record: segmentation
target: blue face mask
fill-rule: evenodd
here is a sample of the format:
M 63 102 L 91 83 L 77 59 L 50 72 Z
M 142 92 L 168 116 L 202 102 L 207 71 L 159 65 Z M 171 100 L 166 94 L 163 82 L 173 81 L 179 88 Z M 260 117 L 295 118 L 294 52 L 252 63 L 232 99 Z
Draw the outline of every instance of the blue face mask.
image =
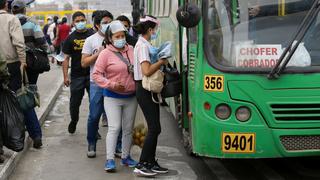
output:
M 157 39 L 158 35 L 158 33 L 153 33 L 155 34 L 151 34 L 151 40 L 153 40 Z
M 113 45 L 117 48 L 121 48 L 120 49 L 124 47 L 126 43 L 126 39 L 117 39 L 119 40 L 114 40 L 114 41 Z
M 82 30 L 86 29 L 86 21 L 82 22 L 80 22 L 75 24 L 76 29 L 78 30 Z
M 101 33 L 105 34 L 109 26 L 109 24 L 101 24 L 101 31 L 100 29 Z

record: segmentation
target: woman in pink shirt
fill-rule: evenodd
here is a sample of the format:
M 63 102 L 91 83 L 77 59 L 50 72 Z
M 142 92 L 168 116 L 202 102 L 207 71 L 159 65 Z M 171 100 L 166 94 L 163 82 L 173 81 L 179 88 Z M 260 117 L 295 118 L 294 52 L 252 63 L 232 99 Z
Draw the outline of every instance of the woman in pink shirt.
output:
M 105 41 L 107 45 L 105 49 L 100 54 L 95 65 L 92 77 L 98 86 L 104 88 L 103 93 L 105 97 L 104 105 L 105 107 L 109 123 L 109 127 L 106 139 L 106 156 L 105 170 L 108 172 L 114 172 L 116 168 L 114 158 L 115 149 L 118 135 L 122 127 L 122 157 L 121 164 L 133 167 L 138 163 L 130 157 L 130 151 L 132 143 L 132 134 L 137 105 L 137 101 L 135 95 L 135 83 L 133 79 L 133 69 L 132 65 L 134 60 L 133 53 L 133 47 L 127 44 L 125 38 L 126 29 L 119 20 L 111 22 L 107 31 Z

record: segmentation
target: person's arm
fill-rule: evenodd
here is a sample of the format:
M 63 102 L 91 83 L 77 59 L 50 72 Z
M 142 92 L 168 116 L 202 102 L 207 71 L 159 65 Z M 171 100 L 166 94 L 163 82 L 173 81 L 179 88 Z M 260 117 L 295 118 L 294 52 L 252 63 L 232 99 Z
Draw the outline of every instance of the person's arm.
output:
M 26 66 L 26 57 L 25 46 L 25 42 L 23 33 L 21 25 L 19 19 L 15 17 L 10 23 L 9 28 L 11 29 L 9 30 L 10 36 L 12 41 L 11 41 L 16 50 L 17 54 L 22 66 Z
M 37 46 L 38 47 L 39 47 L 46 52 L 49 53 L 49 45 L 48 45 L 44 35 L 42 31 L 40 26 L 36 24 L 35 25 L 33 31 L 34 31 L 34 35 L 35 43 Z
M 70 56 L 65 54 L 65 56 L 64 60 L 62 64 L 63 68 L 62 68 L 63 70 L 64 84 L 67 88 L 70 84 L 70 80 L 69 79 L 68 72 L 69 66 Z
M 96 62 L 93 72 L 92 77 L 96 84 L 100 87 L 109 89 L 114 90 L 119 92 L 123 92 L 125 89 L 125 87 L 118 82 L 114 82 L 109 80 L 105 77 L 105 70 L 107 66 L 107 64 L 105 60 L 105 58 L 108 58 L 108 54 L 105 50 L 104 52 L 101 52 Z
M 100 53 L 104 48 L 105 47 L 100 47 L 98 51 L 99 52 L 94 53 L 96 54 L 91 55 L 83 53 L 82 55 L 81 64 L 81 65 L 83 68 L 88 67 L 96 62 Z
M 167 59 L 161 59 L 156 62 L 157 63 L 152 64 L 148 61 L 145 61 L 141 63 L 142 74 L 148 77 L 150 76 L 160 69 L 162 65 L 166 65 L 168 63 Z

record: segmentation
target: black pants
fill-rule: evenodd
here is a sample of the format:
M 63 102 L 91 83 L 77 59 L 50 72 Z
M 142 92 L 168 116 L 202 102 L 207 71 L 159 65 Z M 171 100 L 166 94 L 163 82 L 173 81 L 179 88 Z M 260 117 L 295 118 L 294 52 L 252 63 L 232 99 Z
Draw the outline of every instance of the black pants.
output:
M 148 131 L 141 154 L 140 159 L 140 163 L 144 163 L 145 162 L 150 163 L 154 163 L 155 162 L 156 150 L 158 139 L 158 137 L 161 132 L 160 115 L 159 104 L 154 103 L 152 100 L 151 92 L 146 90 L 142 87 L 142 83 L 139 80 L 136 84 L 136 95 L 138 103 L 141 108 L 147 122 L 148 127 Z
M 79 109 L 86 89 L 87 92 L 89 96 L 90 92 L 89 94 L 90 86 L 90 80 L 89 76 L 85 76 L 83 77 L 76 77 L 78 78 L 71 77 L 70 92 L 71 93 L 70 100 L 69 109 L 70 111 L 71 121 L 75 123 L 75 124 L 78 122 L 79 118 Z

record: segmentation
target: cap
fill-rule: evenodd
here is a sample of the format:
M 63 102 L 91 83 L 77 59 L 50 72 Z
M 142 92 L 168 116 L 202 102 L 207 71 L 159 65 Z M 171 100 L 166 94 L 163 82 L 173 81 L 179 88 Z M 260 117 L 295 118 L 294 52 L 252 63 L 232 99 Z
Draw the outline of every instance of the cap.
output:
M 109 24 L 109 28 L 112 33 L 116 33 L 122 31 L 127 31 L 127 30 L 121 22 L 122 21 L 116 20 L 114 21 L 113 21 Z
M 11 5 L 12 9 L 22 9 L 26 7 L 26 4 L 24 0 L 14 0 Z
M 53 19 L 50 15 L 49 17 L 48 15 L 47 20 L 53 20 Z

